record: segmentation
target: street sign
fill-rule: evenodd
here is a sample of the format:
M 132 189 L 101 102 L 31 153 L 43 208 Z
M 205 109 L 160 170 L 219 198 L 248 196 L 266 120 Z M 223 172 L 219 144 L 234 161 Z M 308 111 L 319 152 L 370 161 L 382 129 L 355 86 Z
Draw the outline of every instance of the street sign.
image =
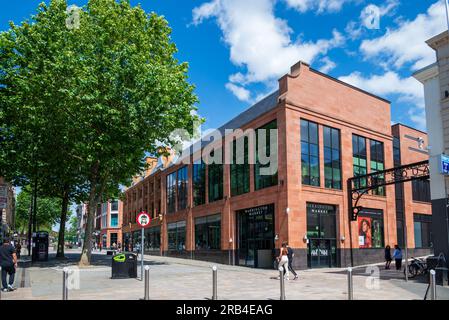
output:
M 440 156 L 440 173 L 445 175 L 449 175 L 449 156 L 442 154 Z
M 148 225 L 149 225 L 151 221 L 151 217 L 145 212 L 143 211 L 137 216 L 136 220 L 138 225 L 143 228 Z

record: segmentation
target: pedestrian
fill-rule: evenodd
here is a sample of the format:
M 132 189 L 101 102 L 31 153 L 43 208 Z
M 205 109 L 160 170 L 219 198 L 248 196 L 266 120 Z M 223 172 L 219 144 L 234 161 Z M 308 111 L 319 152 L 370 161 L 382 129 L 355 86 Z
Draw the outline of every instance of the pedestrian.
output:
M 402 262 L 402 251 L 398 245 L 395 245 L 395 249 L 393 253 L 393 259 L 395 259 L 396 270 L 401 270 Z
M 0 264 L 2 271 L 1 270 L 2 286 L 2 291 L 7 292 L 15 290 L 13 286 L 14 282 L 14 278 L 17 266 L 17 259 L 16 252 L 14 248 L 10 243 L 8 238 L 3 239 L 3 244 L 0 248 Z M 7 275 L 9 275 L 9 282 L 7 282 Z
M 16 247 L 16 251 L 17 259 L 19 260 L 21 255 L 21 251 L 22 247 L 20 241 L 18 241 Z
M 296 272 L 293 268 L 293 261 L 294 253 L 292 248 L 287 243 L 288 257 L 288 267 L 289 271 L 293 273 L 294 277 L 294 280 L 298 279 L 298 276 Z M 285 272 L 284 273 L 285 275 Z
M 288 265 L 289 261 L 288 254 L 287 243 L 285 242 L 283 242 L 281 247 L 279 256 L 277 259 L 279 263 L 278 267 L 281 268 L 281 267 L 284 268 L 284 278 L 287 280 L 289 280 L 289 272 Z
M 389 245 L 388 244 L 385 248 L 385 269 L 390 269 L 390 265 L 392 260 L 391 251 L 391 249 Z

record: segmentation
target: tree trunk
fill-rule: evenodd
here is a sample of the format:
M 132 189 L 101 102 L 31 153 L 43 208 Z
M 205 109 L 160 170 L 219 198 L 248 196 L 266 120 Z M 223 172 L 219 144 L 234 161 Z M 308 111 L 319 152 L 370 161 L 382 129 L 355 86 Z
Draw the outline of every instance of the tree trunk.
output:
M 30 256 L 32 247 L 31 248 L 32 234 L 32 229 L 33 211 L 33 198 L 31 195 L 30 200 L 30 209 L 28 225 L 28 243 L 27 247 L 28 251 L 28 256 Z
M 37 178 L 36 178 L 34 183 L 33 192 L 33 232 L 37 232 L 37 208 Z
M 95 215 L 98 201 L 97 192 L 98 181 L 99 161 L 98 161 L 91 167 L 90 182 L 90 188 L 88 210 L 88 214 L 83 246 L 79 264 L 80 267 L 89 266 L 91 261 L 92 237 L 94 227 Z
M 58 239 L 58 244 L 56 257 L 59 258 L 64 258 L 65 238 L 65 232 L 67 216 L 69 201 L 69 195 L 68 188 L 65 188 L 62 199 L 62 204 L 60 222 L 59 232 Z

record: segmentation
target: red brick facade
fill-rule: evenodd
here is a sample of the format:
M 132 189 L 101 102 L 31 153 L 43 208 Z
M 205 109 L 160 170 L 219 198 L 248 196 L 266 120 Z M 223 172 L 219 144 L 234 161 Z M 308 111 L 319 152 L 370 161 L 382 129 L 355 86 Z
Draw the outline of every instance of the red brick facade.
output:
M 237 211 L 274 203 L 274 245 L 277 249 L 284 240 L 296 251 L 295 266 L 306 269 L 308 262 L 307 214 L 306 203 L 333 205 L 336 209 L 336 232 L 337 266 L 346 266 L 350 264 L 349 253 L 352 249 L 355 265 L 383 261 L 383 249 L 358 249 L 358 222 L 349 222 L 347 189 L 346 181 L 354 175 L 353 166 L 352 141 L 353 133 L 365 137 L 368 145 L 371 139 L 384 143 L 384 168 L 393 168 L 393 133 L 399 135 L 402 142 L 404 134 L 416 135 L 418 131 L 402 126 L 391 127 L 390 105 L 387 101 L 311 69 L 307 64 L 299 63 L 292 67 L 291 73 L 281 78 L 274 105 L 242 125 L 241 129 L 258 128 L 276 119 L 278 131 L 278 184 L 259 190 L 255 190 L 253 165 L 250 165 L 250 192 L 231 197 L 230 174 L 230 165 L 224 165 L 223 190 L 223 199 L 208 204 L 208 188 L 206 187 L 206 204 L 193 207 L 192 184 L 192 165 L 188 166 L 188 184 L 187 209 L 166 215 L 166 176 L 184 166 L 179 164 L 157 169 L 127 190 L 124 204 L 123 235 L 139 230 L 135 222 L 136 214 L 143 210 L 151 213 L 154 219 L 149 227 L 161 226 L 161 243 L 159 254 L 180 255 L 168 249 L 167 223 L 186 220 L 185 250 L 180 254 L 188 257 L 236 264 L 239 242 L 237 231 Z M 301 118 L 318 123 L 319 140 L 320 186 L 301 185 L 301 151 L 300 122 Z M 342 190 L 325 188 L 323 126 L 340 129 Z M 386 186 L 386 196 L 365 195 L 359 204 L 363 207 L 382 210 L 383 216 L 383 243 L 392 246 L 397 243 L 395 196 L 395 186 Z M 221 250 L 201 252 L 195 250 L 194 219 L 214 214 L 221 214 Z M 431 214 L 430 204 L 411 201 L 411 188 L 409 182 L 405 187 L 409 248 L 414 248 L 413 233 L 413 212 Z M 411 152 L 408 148 L 409 140 L 400 145 L 404 164 L 426 159 L 426 154 Z M 370 172 L 370 148 L 367 149 L 368 172 Z M 426 133 L 420 133 L 427 147 Z M 206 168 L 206 186 L 209 172 Z

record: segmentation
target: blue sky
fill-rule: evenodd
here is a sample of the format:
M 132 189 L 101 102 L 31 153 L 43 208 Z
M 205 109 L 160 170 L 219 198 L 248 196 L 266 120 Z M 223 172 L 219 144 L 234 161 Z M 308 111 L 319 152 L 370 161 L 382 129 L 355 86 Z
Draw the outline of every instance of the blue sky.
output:
M 423 42 L 446 29 L 444 1 L 416 0 L 410 1 L 388 0 L 381 1 L 345 0 L 214 0 L 207 1 L 191 0 L 131 0 L 132 5 L 140 3 L 147 12 L 153 11 L 165 16 L 173 30 L 172 37 L 179 50 L 177 58 L 190 64 L 189 79 L 197 87 L 196 92 L 200 99 L 199 114 L 207 119 L 203 129 L 218 127 L 259 99 L 277 88 L 277 79 L 288 71 L 290 66 L 300 60 L 308 61 L 315 68 L 386 98 L 392 101 L 392 120 L 425 130 L 423 91 L 422 86 L 410 76 L 414 71 L 435 61 L 434 52 Z M 28 0 L 19 2 L 3 1 L 0 16 L 0 30 L 7 30 L 9 20 L 19 23 L 34 13 L 40 1 Z M 376 5 L 381 14 L 379 29 L 370 29 L 363 18 L 363 12 L 368 5 Z M 69 4 L 84 5 L 88 0 L 68 0 Z

